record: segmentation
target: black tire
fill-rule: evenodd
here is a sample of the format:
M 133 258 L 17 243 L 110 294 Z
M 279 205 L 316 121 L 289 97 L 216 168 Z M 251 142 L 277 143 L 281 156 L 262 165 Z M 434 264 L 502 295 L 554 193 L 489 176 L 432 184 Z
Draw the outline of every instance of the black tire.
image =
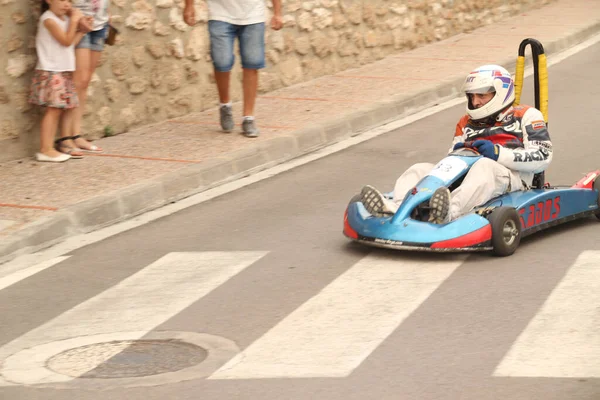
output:
M 360 194 L 357 194 L 353 196 L 349 202 L 348 206 L 349 205 L 356 202 L 360 202 L 363 200 L 361 200 L 362 198 Z
M 492 230 L 492 245 L 494 255 L 502 257 L 512 255 L 516 250 L 519 245 L 521 236 L 521 225 L 518 213 L 513 207 L 497 207 L 487 217 L 490 223 Z
M 600 220 L 600 177 L 597 177 L 594 182 L 593 187 L 594 189 L 598 191 L 599 195 L 597 200 L 599 209 L 595 212 L 595 216 Z

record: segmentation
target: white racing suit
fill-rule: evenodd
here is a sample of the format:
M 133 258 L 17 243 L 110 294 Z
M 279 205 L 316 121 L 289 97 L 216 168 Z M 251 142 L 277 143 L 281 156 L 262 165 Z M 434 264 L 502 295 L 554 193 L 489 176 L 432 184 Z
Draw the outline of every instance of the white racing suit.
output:
M 498 116 L 494 126 L 477 125 L 466 115 L 458 122 L 450 153 L 456 144 L 462 142 L 472 142 L 476 140 L 489 140 L 500 147 L 497 161 L 487 158 L 480 159 L 471 168 L 460 186 L 451 193 L 450 212 L 451 220 L 469 212 L 475 207 L 482 204 L 495 197 L 508 192 L 520 190 L 531 185 L 534 174 L 544 171 L 552 160 L 552 145 L 542 113 L 534 107 L 522 105 L 510 108 Z M 393 202 L 386 202 L 386 206 L 395 212 L 406 194 L 410 190 L 434 168 L 434 164 L 421 163 L 413 165 L 397 179 L 393 193 Z

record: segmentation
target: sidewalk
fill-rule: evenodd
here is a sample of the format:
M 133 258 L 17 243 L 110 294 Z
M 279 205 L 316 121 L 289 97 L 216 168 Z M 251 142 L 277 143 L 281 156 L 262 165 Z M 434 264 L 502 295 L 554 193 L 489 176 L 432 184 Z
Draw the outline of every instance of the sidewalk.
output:
M 548 56 L 576 45 L 600 32 L 600 2 L 585 0 L 559 0 L 547 6 L 478 30 L 383 59 L 378 62 L 262 95 L 257 100 L 257 122 L 262 134 L 256 139 L 249 139 L 238 133 L 240 128 L 229 135 L 220 131 L 217 109 L 187 115 L 177 119 L 139 128 L 125 134 L 98 140 L 105 153 L 59 164 L 39 163 L 30 158 L 0 164 L 0 264 L 21 254 L 30 253 L 59 242 L 70 236 L 100 228 L 302 155 L 457 96 L 464 77 L 474 67 L 488 63 L 501 64 L 513 72 L 519 43 L 529 37 L 540 40 Z M 234 115 L 240 116 L 240 104 L 234 104 Z M 525 57 L 531 61 L 528 49 Z

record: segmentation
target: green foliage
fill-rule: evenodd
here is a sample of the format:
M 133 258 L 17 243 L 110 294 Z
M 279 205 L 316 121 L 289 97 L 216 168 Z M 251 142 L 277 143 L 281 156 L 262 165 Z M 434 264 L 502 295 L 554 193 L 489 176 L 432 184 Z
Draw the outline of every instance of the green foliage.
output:
M 104 137 L 110 137 L 115 135 L 113 128 L 110 126 L 108 125 L 104 127 Z

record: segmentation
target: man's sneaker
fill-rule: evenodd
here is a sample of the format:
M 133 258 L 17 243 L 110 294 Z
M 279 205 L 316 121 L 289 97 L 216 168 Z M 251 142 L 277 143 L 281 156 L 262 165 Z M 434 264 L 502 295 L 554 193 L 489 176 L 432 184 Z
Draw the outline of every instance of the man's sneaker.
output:
M 259 135 L 259 131 L 255 124 L 255 123 L 254 119 L 244 119 L 243 123 L 242 124 L 242 128 L 243 134 L 247 137 L 252 137 L 250 138 L 258 137 Z
M 367 185 L 362 188 L 361 193 L 361 201 L 367 210 L 371 215 L 378 216 L 383 216 L 387 214 L 394 214 L 395 212 L 388 208 L 386 204 L 386 200 L 384 195 L 375 188 L 369 185 Z
M 431 198 L 429 203 L 430 207 L 430 213 L 429 222 L 436 224 L 444 224 L 450 222 L 450 192 L 448 188 L 444 187 L 439 187 L 433 194 Z
M 226 132 L 230 132 L 233 130 L 234 126 L 232 107 L 229 105 L 222 105 L 220 108 L 220 123 L 223 131 Z

